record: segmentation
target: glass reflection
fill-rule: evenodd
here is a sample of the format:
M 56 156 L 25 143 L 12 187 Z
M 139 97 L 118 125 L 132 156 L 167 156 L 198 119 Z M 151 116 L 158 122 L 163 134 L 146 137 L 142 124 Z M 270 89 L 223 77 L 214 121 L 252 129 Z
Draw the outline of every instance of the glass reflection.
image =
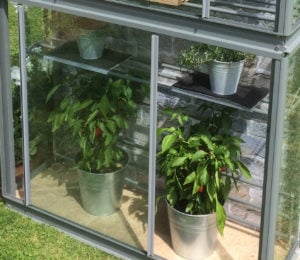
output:
M 147 211 L 149 112 L 149 80 L 150 34 L 128 28 L 86 18 L 74 16 L 48 10 L 29 8 L 27 10 L 36 11 L 42 19 L 39 26 L 27 16 L 28 22 L 26 28 L 28 43 L 28 87 L 30 140 L 35 141 L 34 152 L 30 158 L 31 172 L 31 204 L 39 208 L 142 250 L 146 250 L 147 241 Z
M 16 184 L 15 187 L 16 189 L 15 194 L 11 194 L 17 198 L 22 199 L 23 197 L 23 145 L 21 115 L 21 91 L 20 87 L 21 83 L 20 81 L 19 54 L 19 50 L 18 43 L 19 45 L 18 28 L 18 20 L 16 7 L 10 2 L 8 6 L 9 20 L 10 46 L 11 72 L 11 87 L 13 107 L 14 138 L 15 166 L 15 180 Z
M 289 64 L 289 71 L 288 80 L 285 109 L 284 129 L 282 150 L 281 173 L 279 187 L 279 203 L 277 215 L 277 219 L 275 253 L 276 258 L 285 258 L 297 240 L 297 236 L 299 233 L 299 223 L 300 190 L 299 161 L 300 150 L 299 145 L 300 140 L 299 129 L 300 110 L 299 95 L 299 74 L 300 52 L 299 49 L 295 54 L 290 57 Z

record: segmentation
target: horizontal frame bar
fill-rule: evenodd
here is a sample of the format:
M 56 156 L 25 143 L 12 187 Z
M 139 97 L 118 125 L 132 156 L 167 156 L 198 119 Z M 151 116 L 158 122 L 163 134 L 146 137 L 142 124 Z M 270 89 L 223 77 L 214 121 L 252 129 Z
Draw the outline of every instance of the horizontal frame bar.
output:
M 266 34 L 265 32 L 253 31 L 242 28 L 233 28 L 232 26 L 223 24 L 215 24 L 205 20 L 201 20 L 187 17 L 180 17 L 173 14 L 166 14 L 141 8 L 116 4 L 94 0 L 58 0 L 54 3 L 49 1 L 39 0 L 20 0 L 19 3 L 37 6 L 76 15 L 88 17 L 147 31 L 158 34 L 162 34 L 175 37 L 182 38 L 193 41 L 205 43 L 252 53 L 276 59 L 281 59 L 283 52 L 283 39 L 275 34 Z

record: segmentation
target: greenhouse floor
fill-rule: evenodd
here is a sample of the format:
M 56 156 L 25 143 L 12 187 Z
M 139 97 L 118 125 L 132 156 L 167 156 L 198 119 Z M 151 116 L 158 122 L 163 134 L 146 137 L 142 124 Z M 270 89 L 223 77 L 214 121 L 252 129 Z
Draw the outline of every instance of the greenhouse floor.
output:
M 117 212 L 109 216 L 102 217 L 90 215 L 81 207 L 80 196 L 76 172 L 57 163 L 43 170 L 31 179 L 31 201 L 33 205 L 46 211 L 77 223 L 92 230 L 114 238 L 125 243 L 142 250 L 146 250 L 147 242 L 147 197 L 145 193 L 127 186 L 125 188 L 123 194 L 121 209 Z M 224 259 L 228 260 L 233 259 L 258 259 L 259 237 L 259 232 L 246 228 L 234 223 L 227 221 L 223 237 L 219 235 L 216 249 L 209 259 Z M 156 225 L 154 247 L 155 254 L 166 259 L 178 260 L 182 259 L 172 250 L 171 245 L 166 210 L 163 204 L 159 206 L 156 216 Z

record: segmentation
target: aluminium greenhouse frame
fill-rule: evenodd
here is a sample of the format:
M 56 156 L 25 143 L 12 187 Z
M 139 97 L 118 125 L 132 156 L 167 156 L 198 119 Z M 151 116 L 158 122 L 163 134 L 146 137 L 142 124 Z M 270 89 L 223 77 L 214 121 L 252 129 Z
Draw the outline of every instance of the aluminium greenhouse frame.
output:
M 268 128 L 267 155 L 265 169 L 261 232 L 260 239 L 260 250 L 259 255 L 260 259 L 273 259 L 275 239 L 276 221 L 276 214 L 278 203 L 278 185 L 280 174 L 280 163 L 283 131 L 284 105 L 285 101 L 288 70 L 288 57 L 300 47 L 300 30 L 290 36 L 286 36 L 287 32 L 292 32 L 291 27 L 284 25 L 288 13 L 279 13 L 279 33 L 270 33 L 252 30 L 224 25 L 211 23 L 207 20 L 200 21 L 193 19 L 168 15 L 128 6 L 93 0 L 86 1 L 82 0 L 70 1 L 66 0 L 48 1 L 38 0 L 34 1 L 20 0 L 15 2 L 19 5 L 22 22 L 22 5 L 30 5 L 101 20 L 147 31 L 160 35 L 166 35 L 204 43 L 217 45 L 268 57 L 273 59 L 272 74 L 272 85 L 270 115 Z M 145 255 L 137 250 L 123 245 L 87 231 L 83 228 L 79 229 L 71 222 L 48 215 L 29 205 L 27 197 L 29 190 L 25 191 L 25 205 L 11 196 L 15 184 L 13 178 L 14 166 L 12 104 L 11 100 L 10 79 L 9 36 L 8 26 L 7 1 L 1 0 L 0 5 L 0 83 L 1 91 L 0 118 L 1 170 L 3 194 L 8 205 L 19 210 L 32 217 L 56 226 L 104 250 L 123 257 L 144 259 Z M 158 38 L 155 34 L 152 38 L 152 71 L 157 72 Z M 154 220 L 150 213 L 149 225 L 148 258 L 154 258 L 151 234 L 154 228 Z M 156 102 L 157 73 L 152 73 L 151 78 L 152 102 Z M 156 139 L 156 131 L 155 127 L 156 117 L 156 108 L 152 105 L 151 118 L 152 122 L 151 135 L 152 140 Z M 24 60 L 25 46 L 21 43 L 24 36 L 24 23 L 20 22 L 20 37 L 21 65 Z M 155 173 L 155 145 L 150 147 L 152 156 L 150 160 L 150 171 Z M 150 212 L 154 212 L 154 191 L 150 189 Z M 28 158 L 28 146 L 25 127 L 24 132 L 24 153 Z M 279 10 L 290 10 L 290 1 L 278 1 L 281 7 L 288 7 Z M 29 183 L 29 170 L 28 165 L 25 174 L 25 188 Z M 152 186 L 155 181 L 153 173 L 148 181 Z

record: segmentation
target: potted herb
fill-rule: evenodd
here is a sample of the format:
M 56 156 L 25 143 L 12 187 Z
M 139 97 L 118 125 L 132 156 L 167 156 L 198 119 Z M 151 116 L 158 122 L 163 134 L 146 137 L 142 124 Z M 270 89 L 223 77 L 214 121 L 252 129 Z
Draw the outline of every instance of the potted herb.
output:
M 132 98 L 132 92 L 129 81 L 119 80 L 114 80 L 94 73 L 86 72 L 69 78 L 68 85 L 69 86 L 68 93 L 59 103 L 48 119 L 52 124 L 52 131 L 55 132 L 60 129 L 64 129 L 72 138 L 72 142 L 77 146 L 75 161 L 78 169 L 79 177 L 79 182 L 82 204 L 86 211 L 94 215 L 110 215 L 119 209 L 122 194 L 124 178 L 124 170 L 128 162 L 129 158 L 127 154 L 119 145 L 118 140 L 122 131 L 128 128 L 128 122 L 136 113 L 136 104 Z M 48 94 L 47 101 L 49 101 L 61 86 L 57 86 Z
M 211 89 L 213 93 L 221 95 L 231 95 L 236 93 L 241 74 L 246 60 L 253 60 L 254 56 L 253 55 L 216 46 L 214 46 L 203 44 L 198 45 L 191 45 L 188 49 L 184 50 L 180 53 L 179 61 L 181 65 L 188 68 L 196 71 L 200 69 L 201 65 L 206 64 L 208 65 L 208 71 Z
M 171 122 L 175 121 L 178 125 L 159 129 L 159 134 L 162 135 L 161 148 L 158 154 L 159 173 L 165 180 L 165 197 L 167 202 L 172 244 L 175 251 L 180 255 L 189 259 L 202 259 L 212 253 L 217 236 L 217 229 L 221 235 L 225 227 L 226 214 L 223 206 L 233 185 L 236 187 L 237 179 L 241 174 L 247 178 L 251 177 L 250 172 L 240 159 L 242 139 L 231 134 L 231 119 L 230 112 L 226 110 L 215 110 L 211 107 L 203 106 L 201 112 L 202 116 L 197 123 L 190 125 L 191 119 L 181 111 L 171 112 Z

